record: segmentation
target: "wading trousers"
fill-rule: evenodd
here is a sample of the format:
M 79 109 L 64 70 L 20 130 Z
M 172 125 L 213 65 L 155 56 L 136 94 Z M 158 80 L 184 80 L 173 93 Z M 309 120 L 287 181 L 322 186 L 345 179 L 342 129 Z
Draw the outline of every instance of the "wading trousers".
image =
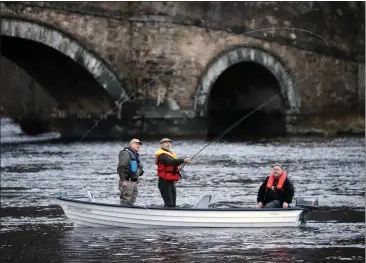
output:
M 126 185 L 122 185 L 123 181 L 120 181 L 119 184 L 120 196 L 120 200 L 121 204 L 131 204 L 133 205 L 136 201 L 136 200 L 138 193 L 138 186 L 137 182 L 131 181 L 125 181 Z

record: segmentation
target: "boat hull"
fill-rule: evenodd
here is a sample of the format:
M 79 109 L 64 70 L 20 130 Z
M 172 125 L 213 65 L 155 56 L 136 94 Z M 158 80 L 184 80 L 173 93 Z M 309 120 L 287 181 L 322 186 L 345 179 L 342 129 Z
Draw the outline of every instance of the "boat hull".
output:
M 59 197 L 58 200 L 66 216 L 78 227 L 112 227 L 135 228 L 243 228 L 266 227 L 296 227 L 304 223 L 302 219 L 305 211 L 301 208 L 273 209 L 243 208 L 231 208 L 215 209 L 209 208 L 205 209 L 187 208 L 164 208 L 148 207 L 128 206 L 118 205 L 68 199 Z

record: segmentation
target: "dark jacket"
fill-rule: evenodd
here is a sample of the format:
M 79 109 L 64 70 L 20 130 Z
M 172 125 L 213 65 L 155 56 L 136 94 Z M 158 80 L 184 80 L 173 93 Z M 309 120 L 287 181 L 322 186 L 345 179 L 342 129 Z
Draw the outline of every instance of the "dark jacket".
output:
M 291 203 L 294 196 L 294 187 L 291 181 L 287 177 L 284 183 L 283 187 L 283 191 L 281 190 L 277 190 L 276 187 L 273 190 L 266 187 L 269 177 L 269 175 L 263 182 L 259 189 L 257 199 L 257 203 L 262 202 L 263 204 L 264 205 L 270 202 L 275 200 L 279 200 L 281 203 L 285 202 L 289 204 Z M 276 179 L 273 185 L 276 186 L 277 184 Z
M 144 173 L 143 168 L 141 164 L 139 159 L 139 155 L 136 151 L 129 147 L 125 147 L 119 154 L 119 160 L 117 169 L 118 175 L 119 173 L 120 180 L 127 180 L 132 179 L 130 180 L 136 181 L 138 177 L 139 176 L 140 176 Z M 131 155 L 126 149 L 128 149 L 134 156 L 137 162 L 138 168 L 138 170 L 136 174 L 131 173 L 130 171 L 130 167 Z
M 161 154 L 158 159 L 158 162 L 165 165 L 170 166 L 178 166 L 183 163 L 184 163 L 184 159 L 175 159 L 170 156 L 166 154 Z

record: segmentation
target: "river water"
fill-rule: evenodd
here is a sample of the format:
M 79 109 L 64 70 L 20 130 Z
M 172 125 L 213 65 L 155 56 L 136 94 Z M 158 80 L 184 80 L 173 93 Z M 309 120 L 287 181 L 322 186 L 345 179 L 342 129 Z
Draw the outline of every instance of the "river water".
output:
M 205 193 L 213 194 L 213 207 L 255 207 L 258 186 L 270 171 L 270 164 L 280 162 L 285 165 L 296 189 L 296 196 L 318 196 L 322 209 L 311 214 L 307 226 L 299 228 L 251 229 L 229 229 L 151 230 L 75 228 L 65 216 L 55 198 L 57 193 L 66 193 L 69 197 L 86 199 L 86 191 L 91 190 L 98 201 L 118 201 L 118 177 L 116 173 L 117 155 L 127 141 L 91 142 L 64 142 L 58 139 L 58 134 L 50 134 L 37 137 L 29 137 L 21 133 L 19 128 L 6 119 L 2 119 L 1 128 L 1 253 L 0 262 L 197 262 L 365 262 L 365 139 L 360 137 L 328 138 L 280 138 L 267 141 L 227 142 L 222 140 L 209 146 L 197 156 L 193 163 L 186 167 L 186 176 L 177 186 L 178 206 L 191 206 Z M 137 205 L 163 205 L 157 186 L 153 154 L 159 145 L 157 141 L 146 141 L 141 152 L 141 159 L 146 169 L 140 186 Z M 208 142 L 201 140 L 186 141 L 180 140 L 172 144 L 178 156 L 192 156 Z

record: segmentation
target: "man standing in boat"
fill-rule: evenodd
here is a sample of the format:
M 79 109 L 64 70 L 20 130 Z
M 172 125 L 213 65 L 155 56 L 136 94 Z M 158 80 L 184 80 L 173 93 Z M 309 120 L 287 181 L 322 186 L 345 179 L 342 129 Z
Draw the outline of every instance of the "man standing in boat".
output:
M 155 154 L 155 162 L 157 166 L 158 186 L 162 197 L 164 201 L 164 207 L 176 207 L 176 188 L 175 184 L 181 178 L 180 171 L 180 165 L 184 163 L 191 163 L 192 159 L 190 158 L 178 159 L 176 154 L 171 150 L 171 140 L 167 138 L 163 138 L 160 142 L 161 147 Z
M 144 173 L 143 168 L 140 162 L 139 157 L 139 153 L 142 143 L 139 139 L 131 139 L 129 147 L 125 147 L 119 154 L 119 160 L 117 170 L 120 178 L 119 182 L 120 198 L 122 204 L 134 204 L 138 193 L 138 186 L 137 186 L 139 178 Z
M 264 181 L 261 185 L 258 192 L 257 203 L 258 201 L 257 207 L 262 208 L 287 208 L 292 201 L 294 194 L 294 188 L 288 177 L 286 172 L 284 171 L 283 166 L 279 164 L 276 164 L 271 167 L 273 168 L 272 172 Z

